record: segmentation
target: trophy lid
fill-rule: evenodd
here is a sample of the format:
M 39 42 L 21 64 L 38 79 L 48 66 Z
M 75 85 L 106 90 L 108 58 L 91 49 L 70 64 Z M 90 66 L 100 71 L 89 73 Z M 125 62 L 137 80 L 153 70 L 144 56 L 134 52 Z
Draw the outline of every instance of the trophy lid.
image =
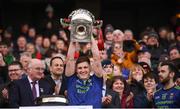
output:
M 79 19 L 83 19 L 87 20 L 91 22 L 94 22 L 95 20 L 95 18 L 93 14 L 87 10 L 85 9 L 79 9 L 72 11 L 70 15 L 67 17 L 71 19 L 71 21 L 74 20 Z
M 37 105 L 67 105 L 68 103 L 68 101 L 64 96 L 60 95 L 45 95 L 41 96 L 36 99 L 37 103 Z

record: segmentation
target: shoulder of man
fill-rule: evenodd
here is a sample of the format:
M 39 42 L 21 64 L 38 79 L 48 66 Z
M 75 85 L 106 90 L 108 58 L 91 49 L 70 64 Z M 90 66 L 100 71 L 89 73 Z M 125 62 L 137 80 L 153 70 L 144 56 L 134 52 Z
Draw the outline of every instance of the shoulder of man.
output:
M 156 90 L 155 93 L 155 94 L 160 92 L 162 89 L 163 88 L 160 88 Z
M 27 78 L 23 78 L 21 79 L 15 80 L 10 83 L 13 84 L 22 84 L 26 81 L 28 81 L 28 79 Z
M 175 86 L 174 88 L 180 91 L 180 86 Z
M 46 82 L 47 82 L 53 86 L 55 86 L 56 85 L 54 81 L 51 76 L 52 75 L 49 75 L 45 76 L 45 78 L 39 80 L 43 82 L 43 81 Z

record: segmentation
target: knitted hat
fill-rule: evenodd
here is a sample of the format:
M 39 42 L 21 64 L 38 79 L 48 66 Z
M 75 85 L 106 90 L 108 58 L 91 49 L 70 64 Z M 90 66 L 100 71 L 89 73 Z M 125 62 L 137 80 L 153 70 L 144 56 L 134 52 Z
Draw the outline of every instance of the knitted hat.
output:
M 113 26 L 111 24 L 107 24 L 105 28 L 104 34 L 106 35 L 109 31 L 110 32 L 112 33 L 114 30 Z
M 53 12 L 55 10 L 53 8 L 49 3 L 45 10 L 47 12 Z
M 148 35 L 148 39 L 152 37 L 156 38 L 157 40 L 158 38 L 158 34 L 155 32 L 150 32 Z

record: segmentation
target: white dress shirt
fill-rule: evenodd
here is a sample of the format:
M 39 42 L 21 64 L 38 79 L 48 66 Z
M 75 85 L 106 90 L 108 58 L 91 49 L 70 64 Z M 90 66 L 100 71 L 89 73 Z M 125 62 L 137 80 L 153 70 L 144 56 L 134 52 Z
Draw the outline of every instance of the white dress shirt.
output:
M 39 86 L 39 82 L 37 81 L 36 85 L 35 83 L 36 93 L 36 97 L 39 97 L 40 95 Z M 32 82 L 33 82 L 31 78 L 28 76 L 29 83 L 31 86 L 31 90 L 33 86 Z

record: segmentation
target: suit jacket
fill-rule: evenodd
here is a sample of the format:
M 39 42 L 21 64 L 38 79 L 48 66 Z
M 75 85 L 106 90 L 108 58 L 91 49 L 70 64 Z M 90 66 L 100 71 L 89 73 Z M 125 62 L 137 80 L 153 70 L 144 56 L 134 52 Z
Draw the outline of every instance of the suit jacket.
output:
M 66 79 L 65 80 L 65 75 L 62 75 L 62 82 L 61 80 L 62 83 L 60 88 L 59 95 L 64 95 L 65 90 L 67 90 Z M 48 75 L 43 79 L 46 81 L 51 85 L 52 90 L 54 90 L 56 85 L 56 84 L 52 77 L 50 76 L 52 75 Z
M 3 97 L 3 96 L 2 92 L 5 87 L 8 91 L 9 94 L 9 90 L 11 86 L 11 83 L 13 82 L 9 82 L 7 83 L 1 84 L 0 87 L 0 108 L 5 108 L 9 106 L 9 99 Z
M 103 108 L 120 108 L 121 107 L 120 102 L 119 94 L 118 93 L 113 91 L 110 89 L 106 89 L 106 91 L 105 96 L 110 95 L 112 96 L 112 100 L 111 104 L 107 105 L 102 105 Z
M 33 100 L 33 95 L 32 93 L 30 84 L 28 79 L 27 77 L 16 81 L 13 81 L 12 87 L 10 89 L 9 93 L 10 107 L 28 106 L 32 106 L 36 105 L 34 99 Z M 50 86 L 47 82 L 43 80 L 39 80 L 39 89 L 40 93 L 39 91 L 40 96 L 43 95 L 52 95 L 53 93 L 53 91 L 52 91 Z

